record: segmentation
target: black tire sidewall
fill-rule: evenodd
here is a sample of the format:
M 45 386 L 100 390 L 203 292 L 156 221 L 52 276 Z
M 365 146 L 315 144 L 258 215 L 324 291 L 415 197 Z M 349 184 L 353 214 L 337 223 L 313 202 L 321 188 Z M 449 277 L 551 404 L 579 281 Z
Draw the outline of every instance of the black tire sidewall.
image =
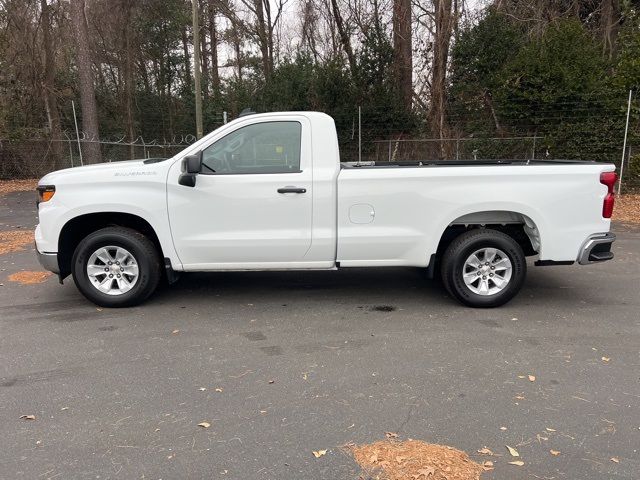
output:
M 526 276 L 526 259 L 521 247 L 511 238 L 500 232 L 487 230 L 485 234 L 472 236 L 457 245 L 451 256 L 446 281 L 448 288 L 453 295 L 466 305 L 477 307 L 496 307 L 504 304 L 513 298 L 521 288 Z M 507 255 L 512 265 L 512 276 L 506 288 L 497 294 L 485 296 L 474 293 L 465 284 L 462 275 L 465 261 L 472 253 L 483 248 L 497 248 Z
M 84 296 L 98 305 L 106 307 L 122 307 L 134 305 L 142 302 L 155 290 L 158 280 L 158 260 L 150 255 L 148 241 L 141 233 L 131 230 L 108 228 L 94 232 L 81 241 L 74 253 L 72 260 L 72 272 L 75 284 Z M 118 246 L 128 250 L 134 257 L 139 267 L 139 276 L 137 282 L 131 290 L 121 295 L 107 295 L 97 290 L 91 283 L 86 271 L 87 263 L 92 254 L 98 249 L 106 246 Z

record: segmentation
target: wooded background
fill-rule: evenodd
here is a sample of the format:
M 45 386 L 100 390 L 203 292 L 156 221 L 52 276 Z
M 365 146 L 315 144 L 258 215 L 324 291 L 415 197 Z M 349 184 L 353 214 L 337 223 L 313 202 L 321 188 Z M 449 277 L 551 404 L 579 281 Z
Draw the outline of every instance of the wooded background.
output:
M 359 106 L 362 112 L 363 159 L 392 160 L 439 158 L 578 158 L 620 162 L 629 90 L 640 88 L 640 2 L 625 0 L 496 0 L 492 1 L 436 0 L 199 0 L 200 44 L 193 45 L 190 0 L 0 0 L 0 177 L 35 176 L 78 160 L 72 102 L 77 108 L 84 163 L 136 157 L 172 155 L 195 137 L 193 49 L 200 49 L 205 134 L 222 124 L 224 111 L 231 120 L 246 106 L 259 112 L 279 110 L 319 110 L 336 118 L 343 160 L 357 158 Z M 640 185 L 640 103 L 635 93 L 632 102 L 628 174 Z

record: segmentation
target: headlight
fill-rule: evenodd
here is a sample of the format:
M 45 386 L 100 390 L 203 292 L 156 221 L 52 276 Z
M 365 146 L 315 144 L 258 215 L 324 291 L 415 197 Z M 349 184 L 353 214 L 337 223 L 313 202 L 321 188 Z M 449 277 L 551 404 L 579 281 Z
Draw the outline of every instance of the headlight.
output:
M 37 204 L 49 201 L 54 195 L 56 190 L 54 185 L 39 185 L 37 188 L 38 196 L 37 200 Z

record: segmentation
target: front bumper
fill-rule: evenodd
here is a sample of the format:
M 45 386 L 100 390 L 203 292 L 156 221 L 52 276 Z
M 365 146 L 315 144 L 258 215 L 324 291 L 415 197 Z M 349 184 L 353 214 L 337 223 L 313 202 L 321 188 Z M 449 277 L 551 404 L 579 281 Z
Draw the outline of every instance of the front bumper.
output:
M 54 273 L 59 274 L 60 272 L 57 253 L 43 253 L 39 251 L 36 246 L 36 251 L 38 260 L 42 267 L 46 270 Z
M 601 262 L 613 259 L 614 255 L 611 249 L 612 244 L 616 238 L 615 234 L 609 232 L 590 235 L 581 247 L 578 257 L 578 263 L 583 265 Z

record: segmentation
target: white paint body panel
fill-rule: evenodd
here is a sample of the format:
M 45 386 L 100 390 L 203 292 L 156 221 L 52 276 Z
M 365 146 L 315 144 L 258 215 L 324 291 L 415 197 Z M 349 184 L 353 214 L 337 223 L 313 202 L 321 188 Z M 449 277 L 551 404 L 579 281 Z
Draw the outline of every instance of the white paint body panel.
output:
M 442 234 L 446 228 L 458 218 L 471 213 L 487 211 L 505 211 L 516 212 L 530 218 L 538 228 L 542 243 L 540 259 L 560 261 L 575 260 L 580 247 L 589 234 L 609 231 L 610 220 L 602 218 L 602 204 L 608 188 L 599 183 L 600 172 L 613 170 L 613 166 L 601 164 L 554 165 L 520 165 L 427 167 L 411 168 L 354 168 L 342 170 L 338 180 L 338 260 L 341 266 L 397 265 L 427 266 L 431 255 L 435 253 Z M 375 221 L 365 225 L 355 224 L 349 220 L 349 210 L 353 204 L 371 204 L 375 210 Z
M 608 189 L 598 181 L 601 172 L 615 170 L 612 164 L 558 164 L 340 168 L 337 137 L 333 120 L 325 114 L 310 112 L 289 112 L 254 115 L 240 118 L 216 130 L 169 160 L 145 165 L 141 161 L 119 162 L 64 170 L 45 175 L 39 184 L 57 186 L 53 199 L 39 206 L 40 223 L 35 231 L 38 251 L 56 253 L 61 229 L 70 220 L 80 215 L 104 212 L 128 213 L 143 218 L 155 229 L 164 255 L 176 271 L 291 269 L 330 269 L 339 266 L 427 266 L 446 228 L 461 217 L 479 212 L 513 212 L 531 219 L 540 234 L 540 260 L 573 261 L 588 235 L 609 232 L 610 220 L 602 218 L 602 203 Z M 183 157 L 203 150 L 237 128 L 258 122 L 294 120 L 302 124 L 301 172 L 277 174 L 198 175 L 194 188 L 178 185 Z M 279 194 L 276 189 L 286 186 L 307 188 L 306 194 Z

